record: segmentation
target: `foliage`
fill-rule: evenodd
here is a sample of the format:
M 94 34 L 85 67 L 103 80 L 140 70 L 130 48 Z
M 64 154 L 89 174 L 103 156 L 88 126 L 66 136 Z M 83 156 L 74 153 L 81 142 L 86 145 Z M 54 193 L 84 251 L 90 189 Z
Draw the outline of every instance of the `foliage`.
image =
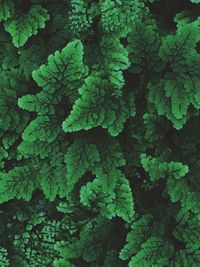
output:
M 200 165 L 199 155 L 200 117 L 200 22 L 199 1 L 191 0 L 172 1 L 162 0 L 34 0 L 0 0 L 0 237 L 0 266 L 23 267 L 91 267 L 177 267 L 200 266 L 200 185 L 199 181 Z
M 20 15 L 18 16 L 14 16 L 5 22 L 5 30 L 11 34 L 13 42 L 14 45 L 18 48 L 24 45 L 31 36 L 37 34 L 38 29 L 46 27 L 45 26 L 45 21 L 49 19 L 49 17 L 47 11 L 40 6 L 33 6 L 27 14 Z

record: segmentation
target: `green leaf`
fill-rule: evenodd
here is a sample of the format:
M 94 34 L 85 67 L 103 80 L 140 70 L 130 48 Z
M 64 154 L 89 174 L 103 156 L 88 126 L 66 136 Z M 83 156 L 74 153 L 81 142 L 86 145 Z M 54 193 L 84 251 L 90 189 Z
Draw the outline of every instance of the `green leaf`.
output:
M 43 65 L 37 70 L 32 72 L 33 79 L 37 82 L 38 86 L 43 88 L 43 90 L 49 94 L 53 94 L 54 92 L 58 93 L 59 92 L 65 95 L 69 96 L 72 102 L 77 98 L 78 94 L 78 89 L 87 71 L 87 67 L 83 63 L 83 46 L 80 40 L 74 40 L 60 51 L 62 52 L 56 51 L 54 55 L 49 55 L 47 65 Z
M 186 211 L 190 210 L 195 213 L 199 213 L 200 205 L 200 199 L 198 190 L 195 188 L 190 187 L 186 180 L 176 180 L 172 178 L 169 178 L 167 181 L 167 191 L 170 197 L 172 202 L 176 202 L 180 201 L 183 210 L 184 209 Z
M 39 116 L 36 119 L 31 122 L 25 130 L 22 136 L 23 138 L 23 140 L 31 142 L 38 140 L 41 141 L 46 141 L 51 142 L 56 139 L 60 132 L 61 128 L 58 123 L 58 119 L 57 117 Z
M 199 22 L 197 20 L 191 23 L 181 25 L 178 29 L 175 35 L 169 35 L 164 38 L 159 52 L 163 63 L 165 64 L 166 71 L 162 78 L 158 82 L 154 82 L 149 85 L 149 94 L 148 98 L 149 102 L 154 104 L 157 110 L 159 115 L 165 115 L 173 124 L 176 129 L 181 129 L 188 119 L 188 109 L 191 104 L 198 109 L 200 108 L 199 86 L 200 56 L 196 50 L 196 46 L 199 40 Z
M 192 266 L 197 267 L 200 265 L 200 254 L 199 250 L 193 252 L 189 250 L 181 250 L 177 252 L 176 252 L 174 257 L 171 260 L 168 266 L 171 267 L 177 266 L 186 267 Z
M 159 49 L 161 41 L 156 24 L 155 20 L 150 24 L 145 25 L 144 21 L 136 21 L 131 29 L 131 31 L 128 36 L 128 42 L 129 44 L 127 48 L 129 52 L 129 56 L 131 63 L 131 72 L 135 73 L 139 73 L 147 71 L 151 73 L 152 71 L 157 72 L 161 70 L 162 69 L 162 65 L 159 56 Z
M 91 60 L 93 61 L 95 60 L 93 67 L 94 70 L 98 71 L 102 70 L 105 75 L 108 75 L 108 78 L 112 84 L 116 87 L 117 90 L 120 94 L 125 83 L 122 71 L 126 70 L 130 65 L 127 49 L 120 43 L 120 39 L 115 36 L 111 35 L 108 36 L 103 36 L 103 38 L 97 48 L 95 45 L 94 54 L 95 55 L 89 55 L 92 56 Z
M 14 2 L 11 0 L 1 0 L 0 3 L 0 21 L 9 19 L 14 13 Z
M 174 250 L 173 246 L 166 241 L 162 240 L 161 238 L 155 237 L 150 237 L 146 242 L 142 244 L 142 249 L 134 256 L 132 258 L 129 264 L 130 267 L 133 267 L 137 266 L 139 267 L 148 266 L 156 267 L 160 266 L 161 267 L 168 266 L 169 260 L 170 258 L 173 254 Z
M 55 105 L 58 104 L 61 99 L 61 98 L 58 94 L 58 96 L 50 94 L 49 93 L 45 91 L 41 91 L 35 95 L 31 95 L 29 94 L 19 98 L 18 103 L 19 107 L 30 111 L 32 112 L 36 112 L 40 115 L 48 114 L 50 115 L 55 113 Z
M 188 190 L 188 186 L 186 182 L 187 181 L 182 180 L 168 179 L 167 183 L 167 187 L 168 193 L 170 196 L 172 202 L 176 202 L 182 200 L 183 197 L 185 200 L 185 195 L 187 194 Z
M 15 251 L 20 252 L 23 258 L 25 258 L 29 266 L 33 267 L 34 266 L 49 266 L 53 263 L 55 256 L 55 249 L 53 245 L 56 241 L 56 236 L 59 230 L 59 223 L 55 220 L 50 221 L 48 220 L 44 223 L 39 225 L 35 228 L 31 227 L 27 229 L 21 229 L 25 230 L 17 233 L 14 237 L 14 243 L 13 247 Z M 26 226 L 28 226 L 25 221 Z
M 45 27 L 45 23 L 49 18 L 49 14 L 48 16 L 47 10 L 38 5 L 33 5 L 28 13 L 23 15 L 17 15 L 10 19 L 5 21 L 4 26 L 5 26 L 5 30 L 11 34 L 14 46 L 18 48 L 24 45 L 31 36 L 37 34 L 38 30 Z
M 69 26 L 72 31 L 75 35 L 87 32 L 90 28 L 92 26 L 92 22 L 93 22 L 96 16 L 99 12 L 99 7 L 98 3 L 93 2 L 93 3 L 88 2 L 83 0 L 70 0 L 71 10 L 69 14 Z
M 117 177 L 121 175 L 122 174 L 118 171 L 120 167 L 125 166 L 126 162 L 121 148 L 119 142 L 115 139 L 111 138 L 107 138 L 109 139 L 102 140 L 101 139 L 99 143 L 97 143 L 100 157 L 100 161 L 96 162 L 92 172 L 101 182 L 104 191 L 111 191 L 114 189 L 117 182 Z
M 121 249 L 119 257 L 123 260 L 127 260 L 128 259 L 136 253 L 141 247 L 141 246 L 148 236 L 147 233 L 149 229 L 149 225 L 152 220 L 152 216 L 150 215 L 144 215 L 138 220 L 134 221 L 132 225 L 131 226 L 132 230 L 128 233 L 126 240 L 127 244 Z
M 108 205 L 113 202 L 113 200 L 115 196 L 115 192 L 107 192 L 103 190 L 101 180 L 95 178 L 92 182 L 88 182 L 86 185 L 81 187 L 80 194 L 80 200 L 83 205 L 89 208 L 94 212 L 98 212 L 102 215 L 101 216 L 106 218 L 111 219 L 116 216 L 116 214 L 113 208 Z
M 81 228 L 79 238 L 75 238 L 70 241 L 72 242 L 62 242 L 59 247 L 58 243 L 58 250 L 60 254 L 63 258 L 68 260 L 73 259 L 82 258 L 87 263 L 91 263 L 97 260 L 98 262 L 107 251 L 110 248 L 112 236 L 109 241 L 107 238 L 109 233 L 110 233 L 112 225 L 110 221 L 101 217 L 96 217 L 95 219 L 88 222 Z
M 125 178 L 123 174 L 121 173 L 118 178 L 117 181 L 114 191 L 115 192 L 115 196 L 112 202 L 112 203 L 109 204 L 109 209 L 113 210 L 116 214 L 118 216 L 122 218 L 127 222 L 131 222 L 133 219 L 135 212 L 134 208 L 134 204 L 132 192 L 129 181 Z
M 20 71 L 16 68 L 11 67 L 9 70 L 5 70 L 1 69 L 0 72 L 0 129 L 6 133 L 5 140 L 1 140 L 6 144 L 10 144 L 9 140 L 8 140 L 11 134 L 8 133 L 8 131 L 12 131 L 14 133 L 13 138 L 14 139 L 18 138 L 19 133 L 21 133 L 24 129 L 27 124 L 29 117 L 27 113 L 22 113 L 20 109 L 18 108 L 17 103 L 17 99 L 18 95 L 25 90 L 24 86 L 24 82 L 21 82 L 22 77 Z
M 131 116 L 129 107 L 126 106 L 122 97 L 112 96 L 112 86 L 108 81 L 97 76 L 91 76 L 86 79 L 85 83 L 80 90 L 81 97 L 76 101 L 71 112 L 69 116 L 63 123 L 63 130 L 66 132 L 73 132 L 83 130 L 88 130 L 95 127 L 100 126 L 103 128 L 107 128 L 109 132 L 112 136 L 116 136 L 123 130 L 124 124 L 129 117 Z
M 190 0 L 191 2 L 196 4 L 200 3 L 200 0 Z
M 130 0 L 122 0 L 118 1 L 106 0 L 101 0 L 100 5 L 102 16 L 101 20 L 103 28 L 106 32 L 111 33 L 113 32 L 122 36 L 123 36 L 128 32 L 132 22 L 133 22 L 134 6 L 134 1 Z
M 179 162 L 164 162 L 160 159 L 158 158 L 154 158 L 151 156 L 147 156 L 146 154 L 142 154 L 141 157 L 141 161 L 142 165 L 145 170 L 149 175 L 150 179 L 153 181 L 159 180 L 159 179 L 167 177 L 171 177 L 175 179 L 180 179 L 180 178 L 185 176 L 189 171 L 188 166 L 183 164 Z
M 55 200 L 55 198 L 58 194 L 61 197 L 66 197 L 67 187 L 67 174 L 65 166 L 63 164 L 59 164 L 53 165 L 50 163 L 44 163 L 42 166 L 38 175 L 38 179 L 40 179 L 40 183 L 39 185 L 40 187 L 43 191 L 46 197 L 51 201 Z
M 87 171 L 92 170 L 96 162 L 100 161 L 99 153 L 97 147 L 93 144 L 88 143 L 81 139 L 76 139 L 74 143 L 70 146 L 66 154 L 65 155 L 65 161 L 67 169 L 67 190 L 70 192 L 78 181 L 84 174 Z
M 8 258 L 8 253 L 6 249 L 2 247 L 0 247 L 0 265 L 3 267 L 8 267 L 10 266 L 10 262 Z
M 101 179 L 95 179 L 91 182 L 89 182 L 81 188 L 80 195 L 80 199 L 83 204 L 88 207 L 95 212 L 99 211 L 102 216 L 110 219 L 116 216 L 123 218 L 125 221 L 129 222 L 133 219 L 134 213 L 134 207 L 133 198 L 130 186 L 128 181 L 121 172 L 117 171 L 115 176 L 116 182 L 115 188 L 112 190 L 104 190 L 104 184 L 103 186 L 104 181 Z
M 28 141 L 23 141 L 18 147 L 19 152 L 22 153 L 25 158 L 31 157 L 38 156 L 42 159 L 47 158 L 54 154 L 58 153 L 58 152 L 61 148 L 59 141 L 53 141 L 49 143 L 48 141 L 36 141 L 30 142 L 27 140 Z M 62 143 L 62 147 L 66 147 L 68 144 L 68 142 L 64 142 L 66 143 Z
M 174 231 L 173 234 L 174 235 L 176 239 L 185 244 L 188 249 L 192 249 L 194 251 L 199 249 L 200 247 L 200 242 L 199 238 L 200 234 L 200 221 L 197 216 L 192 216 L 186 221 L 181 221 Z
M 35 173 L 30 167 L 26 166 L 24 167 L 16 167 L 6 173 L 1 173 L 0 182 L 1 186 L 0 187 L 0 192 L 1 196 L 0 199 L 0 203 L 2 203 L 14 198 L 21 199 L 23 199 L 27 201 L 31 199 L 33 191 L 37 188 L 37 180 L 35 177 Z

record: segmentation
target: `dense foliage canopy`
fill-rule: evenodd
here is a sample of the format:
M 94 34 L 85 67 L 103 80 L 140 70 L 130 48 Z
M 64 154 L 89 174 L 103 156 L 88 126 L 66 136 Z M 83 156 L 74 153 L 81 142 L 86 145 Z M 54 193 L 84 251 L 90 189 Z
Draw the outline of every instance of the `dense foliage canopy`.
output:
M 0 187 L 0 267 L 148 267 L 200 267 L 200 94 L 200 0 L 194 0 L 0 0 Z

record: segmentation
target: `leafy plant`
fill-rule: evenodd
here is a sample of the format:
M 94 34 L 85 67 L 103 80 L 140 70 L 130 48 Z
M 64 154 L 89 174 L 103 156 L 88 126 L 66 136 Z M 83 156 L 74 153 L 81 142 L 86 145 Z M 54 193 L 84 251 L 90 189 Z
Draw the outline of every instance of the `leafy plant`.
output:
M 199 155 L 200 93 L 200 22 L 199 1 L 187 0 L 178 1 L 156 0 L 59 0 L 14 0 L 0 0 L 0 172 L 0 266 L 23 267 L 91 267 L 175 267 L 200 266 L 200 185 L 199 181 L 200 165 Z

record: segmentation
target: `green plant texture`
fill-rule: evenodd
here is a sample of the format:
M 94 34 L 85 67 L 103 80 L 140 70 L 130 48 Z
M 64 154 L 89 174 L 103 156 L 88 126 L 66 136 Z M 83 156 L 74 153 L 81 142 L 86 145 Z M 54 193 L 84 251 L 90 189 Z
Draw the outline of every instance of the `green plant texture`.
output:
M 0 0 L 0 267 L 200 267 L 200 46 L 200 0 Z

